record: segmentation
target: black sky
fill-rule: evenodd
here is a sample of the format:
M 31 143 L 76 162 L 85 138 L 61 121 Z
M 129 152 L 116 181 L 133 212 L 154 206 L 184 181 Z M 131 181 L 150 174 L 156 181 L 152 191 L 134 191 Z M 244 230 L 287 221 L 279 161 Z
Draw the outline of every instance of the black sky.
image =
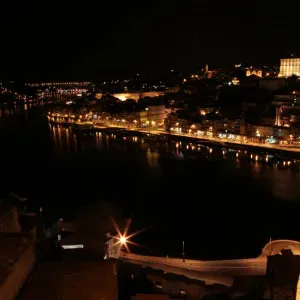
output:
M 148 1 L 92 1 L 88 0 L 78 1 L 52 1 L 46 0 L 32 1 L 6 1 L 1 4 L 1 61 L 0 76 L 3 78 L 31 80 L 48 79 L 98 79 L 108 76 L 126 76 L 137 72 L 145 74 L 160 74 L 172 68 L 184 71 L 201 68 L 205 63 L 216 65 L 237 63 L 241 61 L 252 63 L 279 63 L 279 58 L 287 55 L 291 52 L 300 54 L 300 47 L 298 39 L 298 1 L 277 2 L 268 0 L 260 1 L 211 1 L 195 0 L 178 1 L 174 0 Z

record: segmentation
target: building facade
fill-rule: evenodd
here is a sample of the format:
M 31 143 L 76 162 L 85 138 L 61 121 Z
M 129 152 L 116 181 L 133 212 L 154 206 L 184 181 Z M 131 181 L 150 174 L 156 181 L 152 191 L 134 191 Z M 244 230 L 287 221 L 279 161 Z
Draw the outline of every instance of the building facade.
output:
M 249 76 L 254 75 L 258 77 L 262 77 L 262 70 L 258 69 L 259 70 L 253 69 L 247 69 L 246 72 L 246 76 Z
M 280 71 L 278 76 L 281 77 L 288 77 L 293 75 L 300 76 L 300 58 L 296 58 L 290 57 L 292 58 L 284 58 L 280 60 Z
M 286 105 L 284 106 L 289 106 L 290 108 L 294 108 L 300 105 L 300 93 L 295 91 L 289 94 L 275 95 L 274 94 L 274 99 L 272 102 L 273 105 L 277 106 Z
M 284 87 L 286 83 L 284 78 L 264 78 L 260 80 L 258 84 L 259 84 L 259 87 L 265 89 L 269 91 L 275 91 L 280 89 Z
M 289 94 L 279 95 L 274 95 L 274 99 L 273 99 L 272 103 L 276 108 L 275 125 L 278 126 L 289 126 L 298 122 L 299 121 L 300 113 L 300 93 L 296 91 L 293 92 Z
M 159 91 L 149 91 L 145 92 L 141 91 L 143 92 L 133 92 L 115 93 L 113 95 L 114 97 L 120 99 L 121 101 L 125 101 L 129 99 L 134 99 L 137 103 L 139 99 L 147 97 L 153 98 L 156 97 L 163 95 L 164 95 L 165 92 Z
M 153 106 L 148 106 L 147 108 L 148 116 L 148 120 L 151 125 L 162 126 L 164 123 L 166 116 L 165 105 L 157 105 Z

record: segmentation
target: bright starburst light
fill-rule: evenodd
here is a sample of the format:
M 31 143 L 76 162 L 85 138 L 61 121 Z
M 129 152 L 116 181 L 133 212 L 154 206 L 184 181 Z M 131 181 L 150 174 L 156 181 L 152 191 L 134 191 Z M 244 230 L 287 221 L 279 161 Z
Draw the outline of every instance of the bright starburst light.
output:
M 129 250 L 128 244 L 131 244 L 139 247 L 141 246 L 129 239 L 140 233 L 144 231 L 145 229 L 129 234 L 128 235 L 129 228 L 131 224 L 132 220 L 131 219 L 127 219 L 126 225 L 123 233 L 122 234 L 119 228 L 114 219 L 112 219 L 113 224 L 118 236 L 113 236 L 118 240 L 113 244 L 115 245 L 119 244 L 121 248 L 122 247 L 124 246 L 128 253 L 129 252 L 130 254 L 130 248 Z

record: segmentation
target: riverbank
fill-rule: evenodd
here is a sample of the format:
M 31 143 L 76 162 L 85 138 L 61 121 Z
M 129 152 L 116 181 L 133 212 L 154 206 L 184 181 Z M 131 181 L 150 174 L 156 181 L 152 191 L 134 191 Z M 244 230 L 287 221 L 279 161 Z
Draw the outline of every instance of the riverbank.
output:
M 177 134 L 166 132 L 167 131 L 149 129 L 129 128 L 130 129 L 120 126 L 108 126 L 106 127 L 102 126 L 100 127 L 94 126 L 95 129 L 102 129 L 117 128 L 133 132 L 147 134 L 162 135 L 167 136 L 174 137 L 185 140 L 194 140 L 198 141 L 202 143 L 204 142 L 208 145 L 215 146 L 230 148 L 234 148 L 246 150 L 252 150 L 268 152 L 274 153 L 291 154 L 296 155 L 300 157 L 300 148 L 294 148 L 290 147 L 290 148 L 283 146 L 271 144 L 251 143 L 243 143 L 225 140 L 224 139 L 208 137 L 201 137 L 190 135 Z
M 134 127 L 130 128 L 127 128 L 123 126 L 120 126 L 109 124 L 110 125 L 104 124 L 99 125 L 95 124 L 93 126 L 93 131 L 103 131 L 113 129 L 113 128 L 136 133 L 159 135 L 174 137 L 185 140 L 195 140 L 208 145 L 229 148 L 234 148 L 246 150 L 250 150 L 261 151 L 280 154 L 284 155 L 288 155 L 292 154 L 294 156 L 300 157 L 300 147 L 294 147 L 290 145 L 266 144 L 267 143 L 242 142 L 214 137 L 204 136 L 197 136 L 189 134 L 178 134 L 167 132 L 167 131 L 149 128 L 146 129 Z M 58 122 L 55 125 L 70 126 L 70 124 Z M 86 124 L 91 125 L 91 121 Z M 54 124 L 53 121 L 50 123 Z M 82 123 L 83 126 L 85 123 Z

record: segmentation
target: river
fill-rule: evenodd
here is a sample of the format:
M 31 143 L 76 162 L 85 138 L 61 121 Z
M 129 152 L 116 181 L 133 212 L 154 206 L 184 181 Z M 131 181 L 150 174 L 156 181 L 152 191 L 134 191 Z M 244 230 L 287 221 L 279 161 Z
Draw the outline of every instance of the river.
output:
M 209 147 L 204 144 L 184 142 L 174 139 L 154 147 L 149 145 L 142 136 L 120 137 L 109 134 L 84 135 L 76 136 L 69 129 L 50 126 L 41 112 L 41 108 L 30 108 L 14 113 L 2 113 L 0 121 L 0 146 L 1 162 L 0 173 L 2 186 L 1 193 L 14 192 L 28 198 L 32 210 L 42 206 L 46 214 L 66 218 L 71 217 L 85 205 L 100 200 L 110 201 L 120 205 L 126 217 L 133 217 L 132 230 L 149 228 L 133 239 L 142 247 L 133 250 L 151 255 L 159 255 L 180 256 L 182 251 L 182 241 L 185 240 L 185 251 L 187 257 L 202 259 L 213 259 L 257 256 L 264 245 L 271 238 L 283 238 L 300 239 L 298 231 L 298 216 L 300 209 L 300 176 L 299 169 L 281 168 L 249 160 L 246 153 L 233 150 L 223 153 L 223 149 Z

